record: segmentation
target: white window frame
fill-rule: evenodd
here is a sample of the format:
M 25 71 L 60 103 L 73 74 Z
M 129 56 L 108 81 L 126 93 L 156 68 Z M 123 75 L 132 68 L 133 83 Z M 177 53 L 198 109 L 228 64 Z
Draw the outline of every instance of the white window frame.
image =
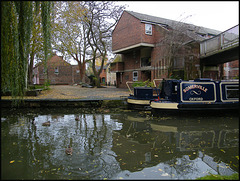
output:
M 59 68 L 57 67 L 54 68 L 54 73 L 57 74 L 59 74 Z M 57 70 L 57 71 L 56 72 L 56 70 Z
M 133 71 L 133 81 L 138 81 L 138 71 Z M 136 76 L 135 74 L 136 72 Z
M 152 35 L 152 24 L 145 24 L 145 34 L 148 35 Z

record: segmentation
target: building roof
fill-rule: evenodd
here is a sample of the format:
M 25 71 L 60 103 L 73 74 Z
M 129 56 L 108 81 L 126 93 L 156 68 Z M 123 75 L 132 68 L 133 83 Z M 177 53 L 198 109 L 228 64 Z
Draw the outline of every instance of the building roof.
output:
M 173 20 L 171 20 L 159 17 L 148 15 L 131 11 L 125 11 L 130 14 L 136 18 L 144 22 L 152 24 L 157 24 L 164 27 L 168 28 L 169 27 L 174 29 L 176 26 L 183 25 L 187 26 L 188 30 L 193 31 L 201 35 L 210 35 L 215 36 L 221 33 L 221 31 L 215 30 L 208 28 L 203 27 L 185 23 Z M 207 38 L 201 37 L 203 38 L 199 38 L 200 41 L 205 39 Z
M 63 56 L 59 56 L 55 54 L 56 55 L 54 55 L 49 59 L 47 61 L 47 66 L 54 66 L 55 64 L 63 66 L 72 66 L 71 64 L 64 60 L 63 61 Z M 40 62 L 38 62 L 34 67 L 34 69 L 39 66 L 43 65 L 45 63 L 42 61 Z

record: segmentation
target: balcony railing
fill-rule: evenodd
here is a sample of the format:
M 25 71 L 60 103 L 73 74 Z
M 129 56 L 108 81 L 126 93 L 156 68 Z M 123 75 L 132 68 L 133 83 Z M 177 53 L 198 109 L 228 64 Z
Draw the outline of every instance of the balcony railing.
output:
M 227 49 L 233 48 L 237 46 L 239 46 L 239 25 L 237 25 L 221 33 L 217 36 L 203 41 L 200 43 L 200 57 L 206 57 L 211 55 L 217 53 L 221 52 Z

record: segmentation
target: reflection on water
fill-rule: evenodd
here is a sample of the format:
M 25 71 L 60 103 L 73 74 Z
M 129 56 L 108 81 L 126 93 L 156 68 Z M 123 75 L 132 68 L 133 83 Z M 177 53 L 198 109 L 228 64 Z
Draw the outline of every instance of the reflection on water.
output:
M 176 117 L 172 116 L 156 117 L 152 117 L 149 112 L 141 112 L 122 110 L 117 112 L 111 111 L 103 114 L 97 110 L 72 109 L 70 110 L 59 109 L 55 110 L 34 110 L 16 111 L 2 110 L 1 123 L 1 175 L 2 179 L 121 179 L 193 179 L 210 173 L 214 174 L 229 175 L 238 171 L 239 167 L 239 149 L 239 126 L 238 117 L 231 116 L 209 117 Z M 69 144 L 73 149 L 73 155 L 66 155 L 65 150 Z M 42 124 L 50 120 L 50 126 L 43 126 Z

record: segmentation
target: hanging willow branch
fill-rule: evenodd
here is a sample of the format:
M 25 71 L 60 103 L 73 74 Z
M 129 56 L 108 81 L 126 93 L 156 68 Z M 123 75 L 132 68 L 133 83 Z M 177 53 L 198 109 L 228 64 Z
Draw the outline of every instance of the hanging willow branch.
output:
M 21 95 L 23 95 L 23 90 L 21 90 L 21 77 L 22 77 L 19 65 L 19 61 L 20 57 L 19 48 L 20 47 L 19 42 L 19 38 L 18 15 L 17 8 L 15 3 L 10 1 L 2 1 L 1 4 L 1 90 L 3 93 L 9 91 L 11 91 L 11 95 L 14 97 Z M 14 103 L 16 103 L 15 100 Z
M 44 66 L 45 71 L 44 72 L 44 78 L 45 82 L 44 83 L 45 87 L 46 87 L 48 83 L 47 70 L 47 61 L 48 57 L 51 52 L 51 47 L 50 30 L 50 26 L 51 22 L 50 15 L 51 4 L 50 1 L 43 1 L 41 5 L 42 11 L 42 24 L 44 39 L 44 51 L 45 55 Z
M 42 12 L 41 10 L 44 38 L 45 61 L 47 59 L 47 55 L 49 51 L 51 46 L 50 41 L 50 15 L 51 3 L 46 1 L 36 3 L 36 10 L 37 11 L 33 12 L 33 1 L 1 1 L 1 92 L 6 93 L 4 92 L 10 91 L 13 98 L 15 98 L 13 103 L 16 104 L 23 100 L 23 96 L 27 88 L 27 81 L 28 63 L 30 43 L 31 33 L 33 21 L 33 13 L 38 13 L 39 4 L 41 4 Z

